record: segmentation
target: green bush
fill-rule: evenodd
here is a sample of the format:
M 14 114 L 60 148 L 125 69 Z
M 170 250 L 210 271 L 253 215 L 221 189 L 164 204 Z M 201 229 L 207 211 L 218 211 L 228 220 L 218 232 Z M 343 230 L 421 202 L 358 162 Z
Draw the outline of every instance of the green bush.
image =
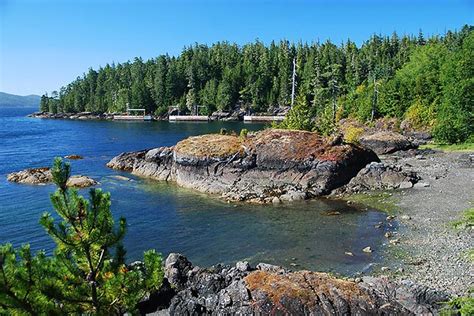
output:
M 437 101 L 434 102 L 434 105 L 428 106 L 423 103 L 419 98 L 409 107 L 405 113 L 405 118 L 409 123 L 411 128 L 418 130 L 428 130 L 432 128 L 435 123 L 436 119 L 436 115 L 435 110 Z
M 248 129 L 242 129 L 240 132 L 240 138 L 244 139 L 247 138 L 248 132 L 249 132 Z
M 336 130 L 336 124 L 334 123 L 333 116 L 332 107 L 328 106 L 321 111 L 315 121 L 314 126 L 314 130 L 318 132 L 320 134 L 325 136 L 330 135 Z
M 444 316 L 458 315 L 465 316 L 470 316 L 474 315 L 474 298 L 472 297 L 461 297 L 453 299 L 446 303 L 446 306 L 442 309 L 440 314 Z
M 344 132 L 344 141 L 347 143 L 358 144 L 359 142 L 360 136 L 364 133 L 364 129 L 359 127 L 351 126 L 350 125 Z
M 122 243 L 126 228 L 126 221 L 122 217 L 116 226 L 110 210 L 111 203 L 110 195 L 98 189 L 91 189 L 89 201 L 78 194 L 77 190 L 68 188 L 66 184 L 70 174 L 70 166 L 57 157 L 52 168 L 53 179 L 58 189 L 51 197 L 51 201 L 60 221 L 48 213 L 42 215 L 40 222 L 57 245 L 52 256 L 46 256 L 43 250 L 33 256 L 28 244 L 16 250 L 9 244 L 0 247 L 0 315 L 19 314 L 42 315 L 89 314 L 108 315 L 112 314 L 137 313 L 137 305 L 146 295 L 160 288 L 163 279 L 162 262 L 161 257 L 153 250 L 145 252 L 143 265 L 139 269 L 130 267 L 125 264 L 125 250 Z
M 168 113 L 168 108 L 165 106 L 160 106 L 162 107 L 158 107 L 155 111 L 155 115 L 161 117 Z
M 290 110 L 283 121 L 277 125 L 279 128 L 288 129 L 301 130 L 312 131 L 314 128 L 314 123 L 310 107 L 304 95 L 299 95 L 296 100 L 295 104 Z

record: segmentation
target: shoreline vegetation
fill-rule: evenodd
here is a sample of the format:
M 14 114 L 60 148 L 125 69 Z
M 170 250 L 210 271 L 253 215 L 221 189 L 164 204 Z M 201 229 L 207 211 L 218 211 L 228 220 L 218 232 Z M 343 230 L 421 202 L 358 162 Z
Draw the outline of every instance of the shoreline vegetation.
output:
M 284 40 L 266 45 L 259 41 L 241 46 L 222 41 L 211 46 L 197 44 L 185 48 L 178 57 L 164 55 L 145 61 L 140 58 L 120 64 L 107 65 L 96 70 L 91 69 L 85 74 L 59 90 L 41 97 L 40 111 L 60 116 L 64 113 L 125 113 L 128 107 L 145 109 L 146 113 L 162 118 L 175 113 L 210 115 L 219 113 L 252 114 L 285 114 L 295 98 L 310 120 L 315 121 L 313 129 L 324 135 L 331 134 L 336 122 L 346 119 L 353 119 L 365 124 L 378 118 L 397 119 L 404 129 L 431 131 L 437 141 L 451 143 L 465 142 L 473 134 L 472 90 L 474 38 L 473 27 L 466 24 L 460 31 L 449 31 L 443 36 L 424 37 L 421 32 L 416 36 L 399 36 L 395 33 L 390 37 L 374 35 L 359 47 L 349 40 L 338 47 L 329 41 L 322 43 L 291 43 Z M 292 96 L 292 61 L 296 64 L 297 89 Z

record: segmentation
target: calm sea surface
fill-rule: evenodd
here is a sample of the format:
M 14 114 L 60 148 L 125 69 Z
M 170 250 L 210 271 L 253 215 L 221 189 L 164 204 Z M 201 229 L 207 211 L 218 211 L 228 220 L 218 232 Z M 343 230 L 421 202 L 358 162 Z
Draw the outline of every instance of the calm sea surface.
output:
M 375 224 L 384 219 L 384 214 L 375 210 L 362 211 L 337 201 L 320 200 L 279 206 L 256 206 L 240 204 L 229 204 L 208 196 L 168 184 L 137 178 L 127 174 L 108 169 L 105 165 L 112 157 L 122 152 L 171 145 L 188 136 L 218 131 L 223 127 L 238 131 L 244 127 L 251 130 L 262 129 L 263 125 L 236 123 L 214 123 L 120 122 L 27 119 L 26 115 L 35 109 L 0 109 L 0 243 L 12 243 L 16 246 L 29 242 L 34 250 L 45 249 L 50 252 L 54 245 L 37 221 L 44 211 L 53 211 L 49 201 L 49 194 L 55 190 L 54 185 L 32 186 L 6 182 L 6 175 L 11 172 L 33 167 L 49 166 L 56 155 L 81 154 L 85 159 L 72 162 L 73 174 L 84 174 L 92 177 L 101 183 L 99 187 L 111 192 L 114 217 L 125 216 L 129 225 L 125 243 L 130 261 L 140 259 L 143 251 L 152 247 L 166 256 L 169 252 L 182 252 L 195 264 L 203 266 L 218 263 L 231 263 L 244 259 L 254 263 L 263 261 L 290 267 L 290 263 L 296 263 L 301 268 L 349 274 L 369 269 L 372 263 L 380 261 L 384 230 L 374 228 Z M 327 216 L 323 214 L 330 210 L 339 210 L 342 214 L 338 216 Z M 367 255 L 360 250 L 370 245 L 375 252 Z M 135 181 L 126 181 L 115 179 L 116 175 L 124 175 Z M 345 255 L 346 251 L 354 252 L 354 257 Z

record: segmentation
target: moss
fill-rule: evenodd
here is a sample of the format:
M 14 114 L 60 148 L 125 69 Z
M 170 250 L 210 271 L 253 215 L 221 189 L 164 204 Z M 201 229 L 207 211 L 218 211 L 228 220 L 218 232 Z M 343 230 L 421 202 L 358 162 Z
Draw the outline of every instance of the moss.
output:
M 243 154 L 244 151 L 243 142 L 238 136 L 231 135 L 207 134 L 200 136 L 190 137 L 177 143 L 175 147 L 175 152 L 183 155 L 187 155 L 199 158 L 212 157 L 224 158 L 232 156 L 236 154 Z
M 357 204 L 362 204 L 375 209 L 385 212 L 389 214 L 396 214 L 399 209 L 397 205 L 397 200 L 392 194 L 385 192 L 368 192 L 365 194 L 360 193 L 356 194 L 353 194 L 349 196 L 344 198 L 345 200 L 350 201 Z
M 439 150 L 449 152 L 467 152 L 474 151 L 474 143 L 472 142 L 465 142 L 467 143 L 451 144 L 446 144 L 434 143 L 423 145 L 422 145 L 418 148 L 422 149 L 428 149 Z

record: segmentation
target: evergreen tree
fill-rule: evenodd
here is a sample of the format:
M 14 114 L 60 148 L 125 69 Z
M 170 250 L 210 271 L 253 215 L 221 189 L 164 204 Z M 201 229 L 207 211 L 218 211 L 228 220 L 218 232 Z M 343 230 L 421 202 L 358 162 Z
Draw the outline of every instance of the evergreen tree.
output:
M 278 125 L 279 128 L 312 131 L 314 128 L 314 123 L 309 104 L 308 103 L 304 94 L 299 94 L 295 101 L 295 105 L 291 108 L 284 120 Z
M 139 267 L 130 267 L 125 264 L 125 252 L 122 243 L 126 227 L 125 219 L 121 218 L 116 226 L 110 210 L 110 195 L 97 189 L 91 189 L 89 201 L 78 194 L 76 190 L 67 188 L 67 183 L 70 173 L 70 166 L 57 157 L 52 168 L 53 180 L 58 187 L 57 191 L 51 195 L 51 200 L 56 212 L 62 220 L 58 222 L 50 213 L 44 213 L 40 222 L 57 245 L 53 256 L 47 257 L 43 251 L 33 256 L 28 245 L 16 250 L 9 244 L 0 247 L 0 314 L 7 313 L 53 315 L 75 314 L 120 315 L 126 312 L 136 313 L 137 304 L 146 294 L 159 288 L 163 279 L 163 273 L 161 265 L 161 257 L 153 251 L 145 252 L 143 265 Z

